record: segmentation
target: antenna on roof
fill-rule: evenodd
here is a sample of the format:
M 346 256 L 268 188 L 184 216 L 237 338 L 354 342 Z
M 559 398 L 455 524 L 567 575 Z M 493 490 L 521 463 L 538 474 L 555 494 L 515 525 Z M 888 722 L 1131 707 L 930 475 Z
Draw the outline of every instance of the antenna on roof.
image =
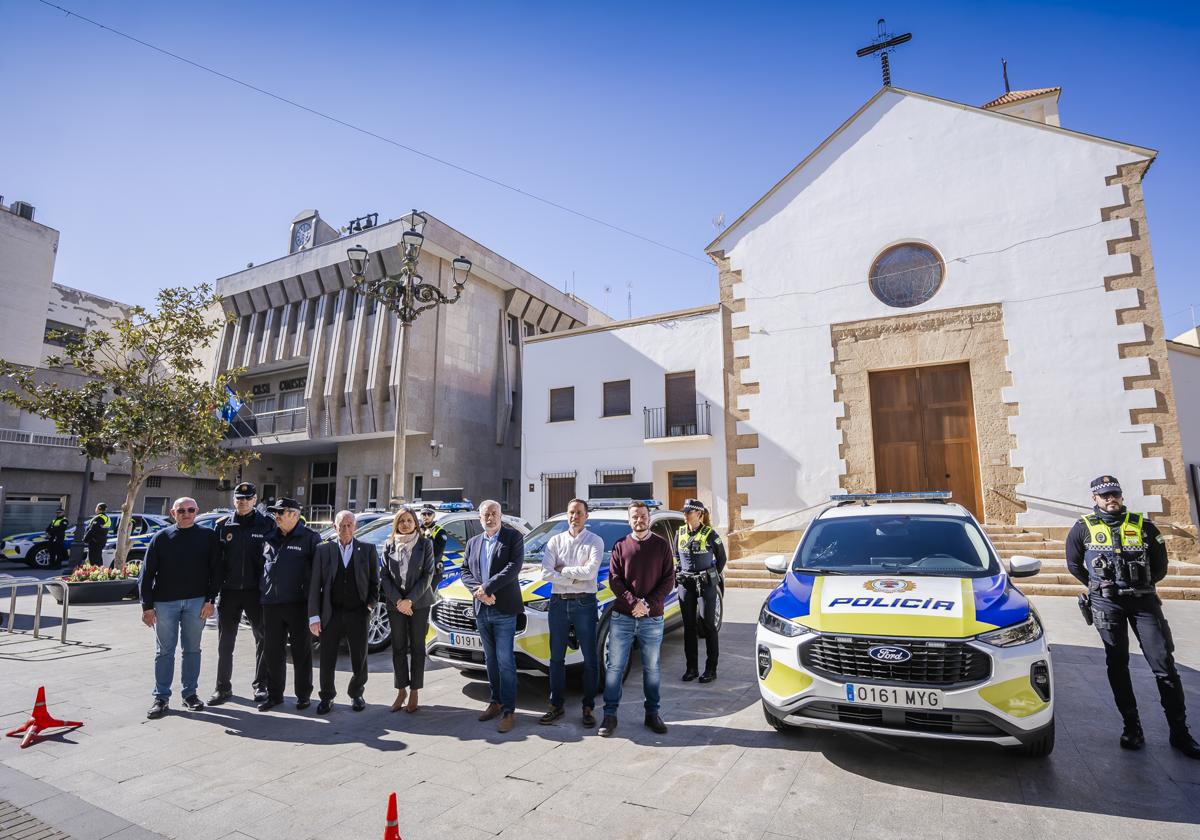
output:
M 891 86 L 891 76 L 888 55 L 895 47 L 912 40 L 912 33 L 907 33 L 893 37 L 884 30 L 886 25 L 884 17 L 877 20 L 877 35 L 873 44 L 855 51 L 858 57 L 864 57 L 876 53 L 880 54 L 883 83 L 884 87 Z
M 722 233 L 726 225 L 726 220 L 725 213 L 723 212 L 712 218 L 712 224 L 718 234 Z
M 609 312 L 609 308 L 610 296 L 612 289 L 611 285 L 606 285 L 603 287 L 604 303 L 604 310 L 606 314 Z
M 1009 93 L 1011 89 L 1007 72 L 1007 60 L 1002 58 L 1002 68 L 1004 84 L 1005 93 Z
M 628 280 L 626 284 L 627 288 L 627 319 L 632 319 L 632 282 Z

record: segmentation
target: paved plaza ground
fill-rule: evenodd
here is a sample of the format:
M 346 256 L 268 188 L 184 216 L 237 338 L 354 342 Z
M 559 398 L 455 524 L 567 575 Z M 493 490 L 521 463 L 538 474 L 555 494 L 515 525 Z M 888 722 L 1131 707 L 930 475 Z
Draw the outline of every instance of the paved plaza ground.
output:
M 663 716 L 671 732 L 658 737 L 642 726 L 639 668 L 629 677 L 619 730 L 609 740 L 579 726 L 575 699 L 557 726 L 538 726 L 548 685 L 544 678 L 521 677 L 517 728 L 507 736 L 475 718 L 487 698 L 486 684 L 440 664 L 430 668 L 419 714 L 387 713 L 393 694 L 389 655 L 372 655 L 365 713 L 352 713 L 343 694 L 329 718 L 294 710 L 293 700 L 265 715 L 244 699 L 198 713 L 182 712 L 176 692 L 171 714 L 158 722 L 144 719 L 151 698 L 153 639 L 135 603 L 72 608 L 68 646 L 0 634 L 0 725 L 7 729 L 24 722 L 39 684 L 46 686 L 52 714 L 86 721 L 84 728 L 21 750 L 15 738 L 0 742 L 0 837 L 133 840 L 160 836 L 193 840 L 373 839 L 382 836 L 388 793 L 399 792 L 401 833 L 405 840 L 510 837 L 585 840 L 592 838 L 920 838 L 1200 838 L 1200 764 L 1172 752 L 1151 675 L 1139 657 L 1133 668 L 1149 744 L 1132 754 L 1117 748 L 1118 720 L 1109 695 L 1098 639 L 1068 598 L 1035 598 L 1054 645 L 1059 743 L 1051 757 L 1041 761 L 1009 756 L 997 748 L 817 732 L 781 736 L 764 723 L 754 680 L 753 636 L 763 590 L 729 591 L 720 675 L 713 685 L 683 684 L 682 634 L 671 633 L 664 646 Z M 1167 602 L 1190 705 L 1200 725 L 1200 602 Z M 205 630 L 201 696 L 211 693 L 216 665 L 216 633 Z M 235 690 L 248 692 L 252 644 L 247 630 L 236 660 Z M 32 598 L 22 598 L 19 612 L 32 613 Z M 349 678 L 343 656 L 340 691 Z

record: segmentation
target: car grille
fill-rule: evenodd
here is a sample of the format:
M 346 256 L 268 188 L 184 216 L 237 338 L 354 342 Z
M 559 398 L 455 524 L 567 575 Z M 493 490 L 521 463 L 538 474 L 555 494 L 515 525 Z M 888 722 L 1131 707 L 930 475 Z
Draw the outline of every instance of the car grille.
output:
M 807 705 L 794 714 L 814 720 L 833 721 L 888 729 L 985 737 L 996 737 L 1006 734 L 984 716 L 965 712 L 935 712 L 899 709 L 867 707 L 829 702 L 820 702 Z
M 472 602 L 460 600 L 440 600 L 434 606 L 432 612 L 432 621 L 440 628 L 450 631 L 464 631 L 474 633 L 478 632 Z M 527 624 L 526 616 L 522 613 L 517 615 L 516 628 L 515 632 L 519 634 L 525 631 Z
M 986 680 L 991 672 L 991 659 L 986 653 L 961 642 L 821 635 L 800 647 L 801 663 L 811 671 L 831 678 L 866 680 L 877 682 L 946 687 L 968 685 Z M 905 649 L 912 657 L 904 663 L 886 663 L 873 660 L 867 651 L 876 645 Z

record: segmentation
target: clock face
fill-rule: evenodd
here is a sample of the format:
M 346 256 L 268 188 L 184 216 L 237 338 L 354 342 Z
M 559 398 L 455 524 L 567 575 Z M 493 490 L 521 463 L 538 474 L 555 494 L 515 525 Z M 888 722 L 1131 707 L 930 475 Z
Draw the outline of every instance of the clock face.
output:
M 306 221 L 296 227 L 294 235 L 294 248 L 297 250 L 307 247 L 311 242 L 312 236 L 312 223 Z

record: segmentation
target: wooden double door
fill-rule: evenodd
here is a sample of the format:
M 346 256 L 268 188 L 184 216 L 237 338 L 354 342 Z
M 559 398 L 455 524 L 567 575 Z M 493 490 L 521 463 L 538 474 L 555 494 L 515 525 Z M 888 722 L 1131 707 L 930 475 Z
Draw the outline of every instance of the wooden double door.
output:
M 974 411 L 969 364 L 959 363 L 869 373 L 869 380 L 877 492 L 950 490 L 954 500 L 968 509 L 982 522 L 983 516 Z

